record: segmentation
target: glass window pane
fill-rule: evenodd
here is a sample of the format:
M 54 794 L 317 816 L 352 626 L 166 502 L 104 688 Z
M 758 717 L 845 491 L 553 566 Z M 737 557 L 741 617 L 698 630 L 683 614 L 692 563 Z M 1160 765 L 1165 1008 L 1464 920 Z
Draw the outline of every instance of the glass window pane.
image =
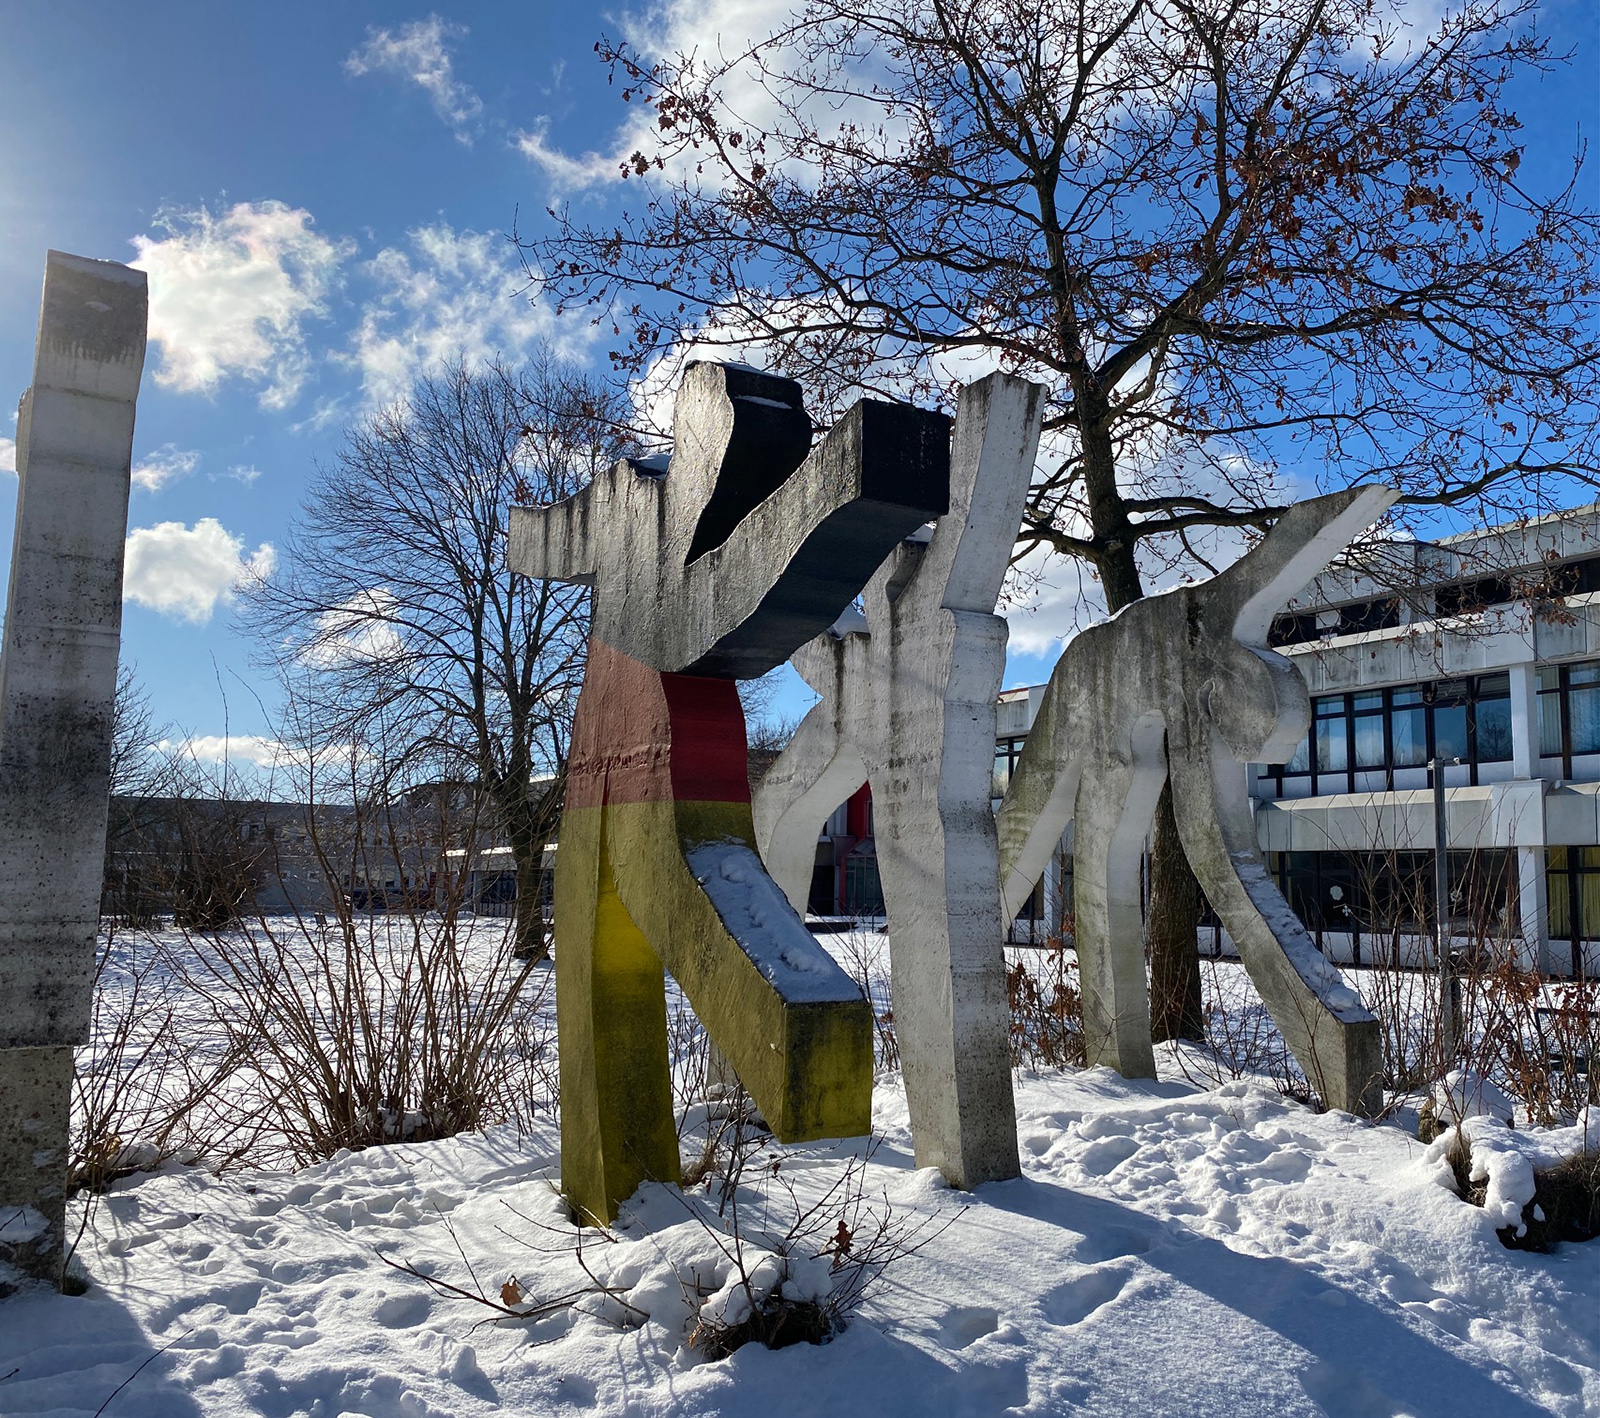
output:
M 1552 870 L 1566 870 L 1568 858 L 1568 849 L 1564 847 L 1549 847 L 1547 854 L 1547 865 Z
M 1419 705 L 1415 707 L 1397 709 L 1391 716 L 1391 731 L 1393 743 L 1393 762 L 1396 767 L 1419 766 L 1427 762 L 1425 717 L 1425 710 Z
M 1559 666 L 1539 666 L 1537 670 L 1537 681 L 1539 690 L 1553 690 L 1559 686 Z
M 1317 717 L 1340 715 L 1344 712 L 1344 695 L 1334 695 L 1317 698 L 1314 702 L 1314 712 Z
M 1600 751 L 1600 687 L 1571 690 L 1568 696 L 1569 729 L 1573 754 Z
M 1467 712 L 1465 703 L 1445 704 L 1436 704 L 1434 711 L 1434 738 L 1436 755 L 1446 761 L 1455 758 L 1466 759 L 1468 754 L 1467 729 Z
M 1561 754 L 1560 697 L 1558 693 L 1542 692 L 1538 696 L 1539 735 L 1541 756 L 1555 756 Z
M 1555 939 L 1570 939 L 1572 932 L 1570 902 L 1568 894 L 1569 878 L 1565 872 L 1547 872 L 1547 886 L 1549 905 L 1549 935 Z
M 1600 873 L 1583 873 L 1578 876 L 1579 920 L 1579 935 L 1585 939 L 1600 939 Z
M 1355 694 L 1352 699 L 1352 708 L 1357 713 L 1375 710 L 1381 710 L 1383 702 L 1382 692 L 1376 692 Z
M 1464 679 L 1440 680 L 1433 688 L 1433 703 L 1442 706 L 1463 702 L 1469 697 L 1470 682 Z
M 1477 695 L 1479 699 L 1502 697 L 1509 697 L 1509 673 L 1496 674 L 1480 676 L 1477 683 Z
M 1338 772 L 1348 769 L 1348 750 L 1346 721 L 1342 713 L 1339 717 L 1318 719 L 1315 724 L 1316 746 L 1316 765 L 1318 772 Z
M 1384 767 L 1384 744 L 1383 721 L 1381 715 L 1358 715 L 1354 720 L 1355 754 L 1356 766 L 1362 768 Z
M 1476 718 L 1477 739 L 1476 746 L 1478 761 L 1482 763 L 1508 761 L 1512 758 L 1512 738 L 1510 702 L 1508 698 L 1480 701 L 1477 707 Z
M 1310 752 L 1308 735 L 1300 741 L 1289 761 L 1284 768 L 1285 774 L 1306 774 L 1310 772 Z
M 1404 705 L 1417 705 L 1423 703 L 1423 695 L 1421 686 L 1412 686 L 1403 688 L 1396 688 L 1391 693 L 1391 702 L 1397 707 Z
M 1592 661 L 1568 666 L 1569 682 L 1574 685 L 1581 685 L 1600 684 L 1600 662 Z

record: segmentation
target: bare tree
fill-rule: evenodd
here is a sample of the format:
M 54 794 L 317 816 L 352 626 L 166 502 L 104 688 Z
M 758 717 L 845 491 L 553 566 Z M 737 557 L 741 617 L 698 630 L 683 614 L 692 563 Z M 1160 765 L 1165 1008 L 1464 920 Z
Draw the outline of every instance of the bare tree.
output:
M 366 775 L 375 792 L 415 785 L 423 774 L 485 796 L 494 822 L 513 852 L 518 888 L 515 946 L 519 953 L 545 954 L 540 908 L 541 854 L 558 815 L 571 716 L 581 675 L 588 620 L 587 594 L 578 588 L 512 577 L 504 564 L 507 512 L 511 504 L 554 501 L 570 494 L 627 449 L 615 393 L 545 353 L 515 372 L 497 363 L 475 370 L 459 360 L 418 381 L 409 397 L 352 427 L 334 464 L 320 469 L 284 547 L 283 572 L 253 590 L 247 614 L 290 684 L 291 716 L 310 756 L 339 744 L 380 754 Z
M 1441 506 L 1490 522 L 1560 506 L 1573 482 L 1592 483 L 1597 467 L 1596 219 L 1579 198 L 1580 149 L 1565 181 L 1542 193 L 1526 184 L 1508 82 L 1562 61 L 1533 27 L 1534 0 L 1466 0 L 1425 27 L 1390 0 L 807 0 L 783 31 L 739 54 L 651 59 L 621 42 L 598 46 L 628 100 L 654 116 L 654 135 L 623 168 L 645 190 L 620 219 L 593 224 L 567 210 L 529 253 L 538 288 L 611 319 L 619 366 L 642 370 L 685 339 L 750 349 L 834 399 L 880 387 L 948 401 L 954 374 L 997 364 L 1048 384 L 1047 459 L 1033 488 L 1017 547 L 1077 559 L 1112 612 L 1138 600 L 1159 575 L 1204 574 L 1275 519 L 1289 498 L 1287 471 L 1335 486 L 1377 477 L 1403 489 L 1397 516 L 1423 528 Z M 1191 1033 L 1198 1022 L 1195 893 L 1166 804 L 1158 811 L 1151 939 L 1158 964 L 1157 1033 Z

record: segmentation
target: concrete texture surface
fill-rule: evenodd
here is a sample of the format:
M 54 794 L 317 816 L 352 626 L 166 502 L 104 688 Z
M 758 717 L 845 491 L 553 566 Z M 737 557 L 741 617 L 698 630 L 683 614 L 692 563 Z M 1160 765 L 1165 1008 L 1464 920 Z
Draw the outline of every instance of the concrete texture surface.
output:
M 1323 957 L 1272 882 L 1257 847 L 1241 762 L 1283 762 L 1310 726 L 1310 702 L 1305 682 L 1289 660 L 1266 647 L 1272 615 L 1394 500 L 1394 491 L 1369 485 L 1296 504 L 1247 555 L 1211 581 L 1148 597 L 1075 637 L 1058 662 L 999 813 L 1001 884 L 1006 920 L 1024 903 L 1069 823 L 1074 827 L 1075 926 L 1089 1058 L 1131 1076 L 1154 1076 L 1139 900 L 1141 854 L 1163 783 L 1170 776 L 1180 837 L 1196 876 L 1306 1076 L 1329 1105 L 1372 1116 L 1381 1106 L 1379 1024 Z
M 513 508 L 508 563 L 522 574 L 594 585 L 593 633 L 597 639 L 660 671 L 752 679 L 786 661 L 795 648 L 831 625 L 894 543 L 947 508 L 949 421 L 943 414 L 865 399 L 849 410 L 810 453 L 811 426 L 795 382 L 736 366 L 695 362 L 685 372 L 675 411 L 675 442 L 668 472 L 656 462 L 620 461 L 572 498 L 549 508 Z
M 663 966 L 670 971 L 780 1140 L 859 1134 L 869 1129 L 872 1077 L 871 1006 L 820 947 L 760 865 L 751 821 L 744 720 L 733 679 L 765 673 L 838 618 L 895 543 L 948 506 L 949 420 L 911 407 L 864 402 L 849 411 L 815 450 L 797 384 L 738 366 L 691 364 L 679 389 L 672 460 L 623 461 L 557 507 L 513 509 L 509 561 L 515 572 L 593 585 L 592 641 L 575 723 L 556 874 L 554 928 L 562 1108 L 563 1189 L 580 1213 L 607 1222 L 642 1180 L 677 1177 L 678 1159 L 667 1066 Z
M 903 542 L 878 570 L 864 592 L 865 624 L 854 621 L 807 644 L 793 661 L 820 698 L 758 788 L 753 805 L 763 858 L 798 912 L 804 910 L 821 822 L 865 781 L 871 784 L 877 857 L 889 923 L 893 1004 L 917 1160 L 964 1188 L 1018 1174 L 996 837 L 991 802 L 997 695 L 1002 681 L 1008 627 L 994 612 L 1030 481 L 1041 427 L 1042 387 L 997 373 L 964 389 L 960 395 L 950 473 L 950 509 L 927 540 Z
M 46 1232 L 17 1248 L 0 1232 L 0 1253 L 36 1274 L 59 1279 L 62 1253 L 61 1214 L 68 1142 L 65 1096 L 70 1093 L 73 1045 L 87 1042 L 108 802 L 111 731 L 121 624 L 123 560 L 135 405 L 146 344 L 145 274 L 120 265 L 51 252 L 47 262 L 32 386 L 21 403 L 17 444 L 19 499 L 0 671 L 0 1065 L 0 1209 L 32 1208 L 45 1218 Z

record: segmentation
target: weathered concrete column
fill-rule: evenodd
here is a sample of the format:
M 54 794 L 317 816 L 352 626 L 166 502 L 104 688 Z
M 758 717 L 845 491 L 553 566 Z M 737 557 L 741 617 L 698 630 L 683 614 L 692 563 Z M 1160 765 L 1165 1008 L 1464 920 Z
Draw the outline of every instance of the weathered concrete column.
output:
M 1011 1082 L 997 844 L 991 801 L 997 707 L 1008 631 L 994 611 L 1032 475 L 1042 419 L 1042 388 L 998 373 L 965 388 L 960 397 L 950 466 L 950 509 L 929 536 L 905 543 L 882 565 L 864 590 L 865 624 L 819 637 L 793 657 L 797 670 L 822 697 L 756 791 L 753 810 L 763 859 L 798 911 L 804 909 L 819 823 L 865 780 L 871 783 L 879 865 L 890 928 L 892 995 L 916 1158 L 964 1188 L 1018 1175 L 1019 1166 Z
M 135 405 L 144 357 L 147 304 L 145 275 L 120 265 L 51 252 L 48 256 L 32 386 L 21 402 L 17 448 L 19 498 L 0 674 L 0 1287 L 6 1265 L 59 1283 L 64 1259 L 64 1211 L 74 1045 L 87 1042 L 107 813 L 112 717 L 120 637 L 123 565 Z

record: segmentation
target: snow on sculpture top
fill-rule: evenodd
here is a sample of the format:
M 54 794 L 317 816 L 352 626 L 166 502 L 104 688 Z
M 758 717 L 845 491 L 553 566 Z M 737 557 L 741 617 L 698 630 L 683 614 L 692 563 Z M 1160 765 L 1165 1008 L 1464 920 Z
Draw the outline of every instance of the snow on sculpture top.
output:
M 813 451 L 811 426 L 797 383 L 735 365 L 689 364 L 677 397 L 670 476 L 657 460 L 621 460 L 572 498 L 553 507 L 512 509 L 509 562 L 525 575 L 594 585 L 593 634 L 599 639 L 656 670 L 732 678 L 755 678 L 782 663 L 797 647 L 829 627 L 896 540 L 947 511 L 949 420 L 944 414 L 863 399 L 846 413 Z
M 1170 777 L 1180 840 L 1202 889 L 1229 932 L 1260 994 L 1308 1078 L 1329 1105 L 1372 1115 L 1381 1104 L 1378 1023 L 1323 957 L 1273 884 L 1257 849 L 1240 763 L 1284 761 L 1310 724 L 1309 694 L 1297 669 L 1265 643 L 1273 614 L 1396 499 L 1394 490 L 1373 484 L 1296 504 L 1234 565 L 1208 582 L 1147 597 L 1074 638 L 1057 664 L 999 813 L 1001 887 L 1008 921 L 1027 898 L 1069 822 L 1074 824 L 1075 923 L 1089 1057 L 1131 1075 L 1154 1075 L 1141 936 L 1139 873 L 1142 849 L 1164 781 Z

